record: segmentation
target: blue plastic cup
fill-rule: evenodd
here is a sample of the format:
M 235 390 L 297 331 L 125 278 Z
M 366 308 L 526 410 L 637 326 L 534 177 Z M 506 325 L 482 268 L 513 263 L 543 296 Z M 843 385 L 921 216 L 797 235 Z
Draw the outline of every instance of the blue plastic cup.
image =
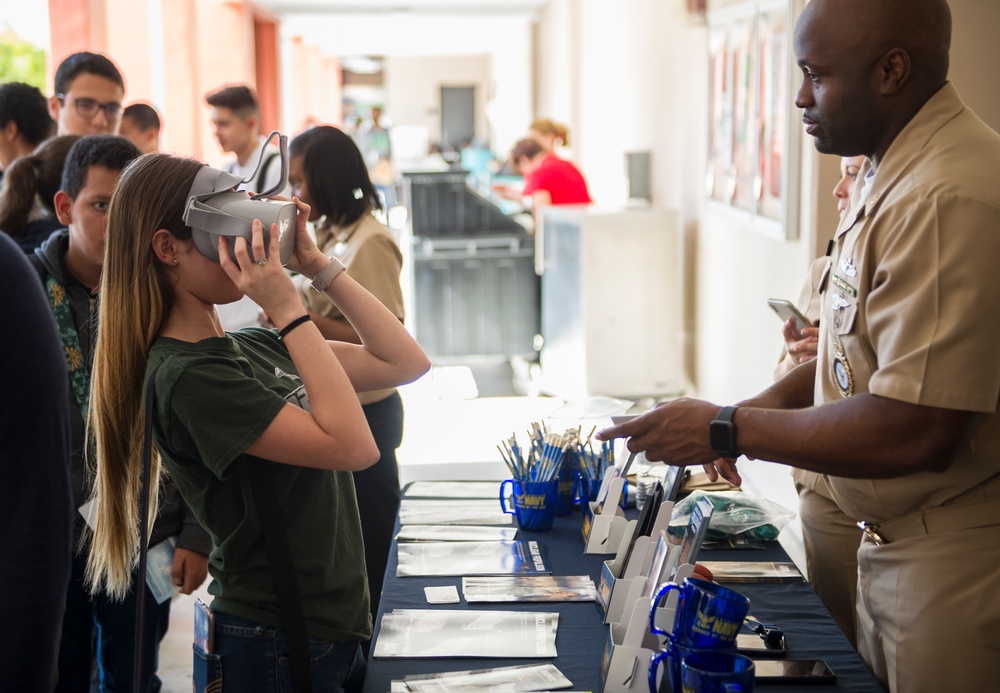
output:
M 601 479 L 595 478 L 591 478 L 581 474 L 579 479 L 578 492 L 576 502 L 581 505 L 585 505 L 589 502 L 595 501 L 601 484 Z
M 652 633 L 662 636 L 681 646 L 699 649 L 733 649 L 738 634 L 749 610 L 749 599 L 738 592 L 714 583 L 694 578 L 686 578 L 682 587 L 670 582 L 662 585 L 651 602 L 650 617 L 650 629 Z M 675 616 L 673 632 L 669 633 L 655 626 L 655 614 L 662 601 L 673 590 L 679 590 L 679 598 Z
M 579 475 L 577 471 L 570 463 L 569 455 L 574 453 L 567 452 L 563 460 L 562 467 L 558 476 L 558 489 L 556 511 L 557 515 L 567 515 L 571 513 L 577 496 L 578 480 Z
M 519 528 L 529 531 L 542 531 L 551 529 L 554 521 L 560 481 L 556 478 L 549 481 L 537 482 L 524 482 L 513 479 L 506 480 L 501 483 L 500 494 L 500 504 L 504 513 L 515 515 Z M 509 484 L 513 486 L 513 510 L 507 507 L 505 487 Z
M 695 650 L 680 657 L 680 690 L 684 693 L 750 693 L 754 690 L 755 674 L 755 666 L 753 660 L 743 655 L 729 651 L 715 651 Z
M 681 660 L 686 654 L 697 651 L 690 648 L 680 646 L 673 642 L 668 641 L 665 648 L 654 654 L 650 658 L 648 680 L 650 693 L 658 693 L 662 686 L 657 686 L 657 678 L 660 665 L 663 661 L 667 660 L 664 675 L 669 681 L 669 691 L 681 691 L 680 664 Z

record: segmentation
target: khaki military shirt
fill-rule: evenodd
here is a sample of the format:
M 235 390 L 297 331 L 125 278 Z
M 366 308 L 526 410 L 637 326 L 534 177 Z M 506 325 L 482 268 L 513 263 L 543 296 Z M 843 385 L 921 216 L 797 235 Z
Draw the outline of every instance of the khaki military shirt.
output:
M 336 256 L 345 266 L 348 274 L 375 297 L 401 321 L 405 316 L 400 278 L 402 263 L 402 255 L 396 242 L 388 229 L 370 214 L 363 214 L 354 224 L 344 227 L 322 225 L 316 230 L 317 244 L 327 256 Z M 298 288 L 306 310 L 333 319 L 344 319 L 342 314 L 330 299 L 307 284 Z M 362 405 L 382 401 L 396 390 L 388 389 L 358 394 Z
M 855 519 L 878 522 L 941 505 L 1000 500 L 1000 322 L 1000 136 L 987 127 L 962 101 L 950 82 L 931 98 L 893 142 L 876 172 L 867 201 L 861 199 L 861 186 L 856 186 L 850 210 L 844 215 L 836 233 L 830 268 L 819 285 L 823 294 L 815 398 L 816 405 L 866 393 L 916 404 L 979 413 L 971 436 L 957 447 L 946 472 L 923 472 L 891 479 L 862 480 L 828 477 L 838 504 Z

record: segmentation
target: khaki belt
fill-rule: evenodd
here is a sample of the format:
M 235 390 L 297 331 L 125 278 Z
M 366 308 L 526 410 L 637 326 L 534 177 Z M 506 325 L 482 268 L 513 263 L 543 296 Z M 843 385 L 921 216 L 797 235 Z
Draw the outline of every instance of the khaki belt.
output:
M 1000 524 L 1000 499 L 953 506 L 941 506 L 913 513 L 881 523 L 858 522 L 857 524 L 874 543 L 881 545 L 916 536 L 969 529 Z

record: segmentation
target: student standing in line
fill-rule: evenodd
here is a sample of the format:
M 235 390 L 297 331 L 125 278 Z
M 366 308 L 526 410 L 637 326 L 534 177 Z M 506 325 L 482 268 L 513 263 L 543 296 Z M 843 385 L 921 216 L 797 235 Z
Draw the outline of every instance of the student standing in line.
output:
M 289 195 L 288 181 L 281 181 L 281 162 L 279 149 L 272 144 L 265 147 L 260 131 L 260 108 L 257 96 L 253 90 L 243 84 L 223 88 L 207 96 L 206 100 L 211 109 L 211 118 L 216 138 L 224 152 L 232 152 L 236 158 L 223 167 L 225 171 L 241 177 L 246 181 L 241 188 L 254 193 L 270 190 L 280 181 L 283 186 L 274 194 Z M 247 296 L 238 301 L 218 308 L 224 330 L 234 330 L 257 324 L 257 318 L 260 308 Z M 261 166 L 250 179 L 259 162 Z
M 109 135 L 93 135 L 78 139 L 68 154 L 59 192 L 54 196 L 58 218 L 68 227 L 53 234 L 31 257 L 47 295 L 58 329 L 68 371 L 72 444 L 72 480 L 75 508 L 84 509 L 75 516 L 72 570 L 68 587 L 60 648 L 57 692 L 89 692 L 92 661 L 97 658 L 100 693 L 116 693 L 131 690 L 134 652 L 136 592 L 141 592 L 146 604 L 142 693 L 158 692 L 161 684 L 156 674 L 159 643 L 168 629 L 170 599 L 159 605 L 147 587 L 113 598 L 102 592 L 91 596 L 84 587 L 84 572 L 90 546 L 83 515 L 93 484 L 85 456 L 88 420 L 93 411 L 89 395 L 100 281 L 103 270 L 107 210 L 119 174 L 140 152 L 125 138 Z M 152 546 L 173 539 L 173 579 L 182 592 L 189 594 L 205 580 L 211 543 L 178 496 L 172 484 L 165 489 L 161 512 L 153 526 Z
M 65 135 L 51 138 L 42 144 L 34 153 L 16 160 L 9 168 L 0 187 L 0 230 L 11 236 L 22 250 L 29 255 L 56 230 L 64 227 L 57 217 L 55 206 L 55 196 L 61 187 L 62 173 L 68 153 L 79 137 L 74 135 Z
M 120 134 L 132 141 L 143 154 L 159 152 L 159 141 L 162 124 L 160 116 L 153 107 L 145 103 L 133 103 L 126 107 L 122 114 L 120 126 Z
M 253 90 L 243 84 L 223 88 L 207 96 L 206 101 L 211 108 L 211 118 L 216 138 L 223 151 L 233 153 L 236 158 L 224 167 L 225 171 L 246 178 L 252 174 L 260 161 L 260 167 L 254 176 L 242 188 L 254 193 L 269 190 L 280 182 L 284 184 L 276 194 L 288 194 L 287 181 L 280 181 L 281 173 L 280 151 L 272 144 L 267 146 L 262 160 L 260 159 L 265 140 L 261 133 L 261 118 L 259 101 Z
M 20 82 L 12 82 L 0 85 L 0 179 L 13 161 L 20 157 L 29 155 L 45 140 L 55 133 L 55 124 L 49 116 L 45 97 L 36 87 Z
M 0 401 L 0 535 L 0 581 L 5 593 L 0 603 L 0 653 L 0 690 L 14 693 L 51 691 L 72 554 L 71 531 L 74 512 L 70 487 L 70 430 L 64 355 L 48 305 L 33 268 L 11 240 L 0 234 L 0 319 L 9 338 L 0 340 L 0 381 L 4 384 Z
M 120 72 L 113 62 L 104 55 L 88 52 L 79 52 L 69 56 L 62 61 L 56 71 L 54 82 L 55 93 L 49 98 L 49 112 L 57 124 L 57 135 L 117 134 L 119 126 L 125 92 L 124 81 Z
M 305 227 L 311 208 L 299 201 L 294 249 L 288 268 L 304 275 L 333 301 L 358 333 L 361 344 L 325 340 L 306 310 L 280 261 L 276 226 L 266 246 L 260 221 L 253 222 L 252 244 L 236 238 L 232 254 L 223 236 L 218 237 L 219 263 L 200 254 L 182 217 L 196 176 L 206 168 L 200 161 L 154 153 L 137 160 L 122 174 L 109 214 L 106 270 L 101 279 L 101 323 L 120 327 L 101 331 L 96 351 L 92 395 L 98 467 L 96 485 L 98 521 L 88 574 L 91 586 L 120 596 L 130 588 L 132 562 L 138 550 L 138 507 L 145 383 L 155 368 L 153 499 L 161 462 L 215 542 L 209 567 L 213 577 L 214 651 L 195 650 L 195 689 L 233 692 L 292 690 L 287 641 L 263 533 L 275 515 L 286 525 L 288 553 L 309 637 L 314 692 L 359 689 L 366 669 L 359 642 L 371 638 L 371 625 L 360 522 L 351 472 L 372 466 L 380 456 L 355 392 L 390 388 L 414 380 L 428 370 L 428 360 L 395 316 L 317 248 Z M 224 333 L 214 306 L 238 300 L 244 293 L 252 297 L 281 329 L 277 332 L 257 327 Z M 277 499 L 273 507 L 259 506 L 250 487 L 262 476 Z

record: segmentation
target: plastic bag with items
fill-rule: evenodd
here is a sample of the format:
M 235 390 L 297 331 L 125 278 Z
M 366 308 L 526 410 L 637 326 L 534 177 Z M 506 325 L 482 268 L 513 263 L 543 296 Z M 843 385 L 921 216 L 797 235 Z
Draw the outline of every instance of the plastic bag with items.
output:
M 796 516 L 794 512 L 775 502 L 742 492 L 705 492 L 696 490 L 675 505 L 670 523 L 670 535 L 678 538 L 682 537 L 688 522 L 692 507 L 702 497 L 707 497 L 715 508 L 705 538 L 709 541 L 727 541 L 734 538 L 763 541 L 775 540 L 787 523 Z

